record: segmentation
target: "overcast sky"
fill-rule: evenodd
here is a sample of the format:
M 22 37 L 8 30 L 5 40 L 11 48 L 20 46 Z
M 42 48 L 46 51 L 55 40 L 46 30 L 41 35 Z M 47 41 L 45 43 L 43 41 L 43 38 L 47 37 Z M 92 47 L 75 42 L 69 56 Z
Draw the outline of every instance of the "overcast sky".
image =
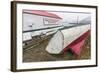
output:
M 90 21 L 91 19 L 91 14 L 89 13 L 73 13 L 61 12 L 50 12 L 53 13 L 61 17 L 63 21 L 62 22 L 75 23 L 77 23 L 77 19 L 78 19 L 78 22 L 81 23 L 85 22 L 86 21 Z

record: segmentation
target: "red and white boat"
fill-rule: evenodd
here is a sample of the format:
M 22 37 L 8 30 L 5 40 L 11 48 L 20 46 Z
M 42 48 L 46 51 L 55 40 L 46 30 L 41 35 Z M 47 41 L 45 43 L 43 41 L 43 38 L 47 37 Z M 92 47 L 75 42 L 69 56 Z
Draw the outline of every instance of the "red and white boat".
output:
M 73 27 L 65 29 L 58 30 L 56 33 L 51 39 L 46 48 L 46 51 L 51 54 L 60 54 L 60 53 L 65 51 L 69 49 L 71 49 L 71 51 L 77 55 L 79 55 L 81 50 L 81 48 L 83 45 L 87 37 L 89 36 L 90 32 L 90 24 L 85 25 L 87 24 L 83 25 L 80 25 Z

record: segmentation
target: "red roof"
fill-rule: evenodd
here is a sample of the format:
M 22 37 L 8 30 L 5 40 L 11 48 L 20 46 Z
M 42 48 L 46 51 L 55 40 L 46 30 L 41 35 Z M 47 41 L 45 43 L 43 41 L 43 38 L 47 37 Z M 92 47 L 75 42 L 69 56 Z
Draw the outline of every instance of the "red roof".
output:
M 50 17 L 54 18 L 63 19 L 57 15 L 56 14 L 45 11 L 41 10 L 25 10 L 24 13 L 29 13 L 42 16 Z

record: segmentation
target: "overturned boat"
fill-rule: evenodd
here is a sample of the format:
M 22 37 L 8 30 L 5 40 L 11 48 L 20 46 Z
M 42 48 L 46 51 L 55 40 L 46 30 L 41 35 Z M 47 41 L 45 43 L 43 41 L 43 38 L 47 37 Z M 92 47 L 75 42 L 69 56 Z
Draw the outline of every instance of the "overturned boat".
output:
M 66 29 L 66 27 L 62 29 L 59 29 L 54 35 L 51 39 L 46 48 L 46 51 L 51 54 L 60 54 L 60 53 L 65 51 L 69 49 L 71 49 L 71 51 L 77 55 L 79 55 L 81 50 L 81 48 L 89 34 L 90 34 L 90 24 L 84 24 L 86 25 L 82 25 L 67 27 Z

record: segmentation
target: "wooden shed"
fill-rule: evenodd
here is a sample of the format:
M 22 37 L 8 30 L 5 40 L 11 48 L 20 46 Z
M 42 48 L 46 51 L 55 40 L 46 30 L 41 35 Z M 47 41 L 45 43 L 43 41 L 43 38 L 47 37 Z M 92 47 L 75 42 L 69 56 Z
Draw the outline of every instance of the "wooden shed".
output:
M 62 25 L 60 22 L 62 18 L 55 14 L 51 13 L 47 11 L 39 10 L 23 10 L 23 41 L 26 41 L 32 39 L 32 36 L 39 35 L 42 33 L 44 33 L 44 34 L 49 31 L 53 31 L 51 30 L 61 27 Z

